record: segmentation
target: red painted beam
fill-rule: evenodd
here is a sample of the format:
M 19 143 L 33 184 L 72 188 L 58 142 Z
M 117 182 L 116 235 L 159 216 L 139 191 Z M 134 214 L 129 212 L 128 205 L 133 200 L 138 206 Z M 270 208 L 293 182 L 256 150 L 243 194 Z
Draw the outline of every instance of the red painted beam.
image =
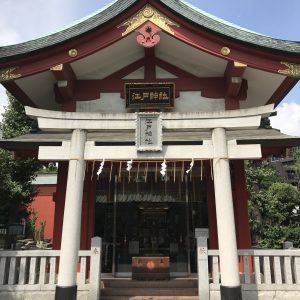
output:
M 70 101 L 73 99 L 76 80 L 77 80 L 76 76 L 71 66 L 68 64 L 62 65 L 61 63 L 61 65 L 51 68 L 51 71 L 57 82 L 54 88 L 57 103 L 61 103 L 66 101 Z
M 22 89 L 17 85 L 15 81 L 8 81 L 3 83 L 2 84 L 13 96 L 25 106 L 37 107 L 37 106 Z
M 281 84 L 268 101 L 267 104 L 274 104 L 277 106 L 280 102 L 290 91 L 294 86 L 298 83 L 299 79 L 291 78 L 292 77 L 287 77 Z
M 209 98 L 224 98 L 226 94 L 226 89 L 225 80 L 223 77 L 205 78 L 199 78 L 180 78 L 164 79 L 165 82 L 175 82 L 176 91 L 201 91 L 202 96 Z M 104 79 L 102 80 L 78 80 L 76 83 L 76 87 L 74 95 L 74 100 L 79 101 L 83 101 L 95 99 L 98 99 L 101 92 L 108 93 L 123 92 L 125 83 L 131 83 L 133 80 L 115 79 L 116 80 L 108 79 Z M 133 81 L 136 83 L 142 83 L 146 80 L 136 80 Z M 152 81 L 153 83 L 163 81 L 160 79 L 156 79 Z
M 243 80 L 242 78 L 245 71 L 247 67 L 247 65 L 239 63 L 240 62 L 234 62 L 230 61 L 227 65 L 224 75 L 226 79 L 227 89 L 227 96 L 232 97 L 237 97 L 239 94 L 242 86 Z
M 155 47 L 150 47 L 152 48 L 145 48 L 145 60 L 144 77 L 145 81 L 152 82 L 156 80 L 156 73 L 155 54 Z

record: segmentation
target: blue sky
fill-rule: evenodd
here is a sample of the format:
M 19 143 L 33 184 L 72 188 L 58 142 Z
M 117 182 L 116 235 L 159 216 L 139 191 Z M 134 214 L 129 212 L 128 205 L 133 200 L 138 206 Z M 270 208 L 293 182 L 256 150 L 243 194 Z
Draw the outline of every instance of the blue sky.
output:
M 0 46 L 22 42 L 48 34 L 92 13 L 111 2 L 110 0 L 53 0 L 49 1 L 41 0 L 0 0 Z M 240 26 L 262 34 L 282 39 L 300 41 L 299 19 L 300 7 L 300 0 L 226 0 L 188 0 L 188 2 L 211 14 Z M 280 128 L 284 132 L 300 136 L 300 84 L 298 84 L 285 99 L 278 108 L 278 117 L 273 118 L 272 126 Z M 0 113 L 5 103 L 5 94 L 3 89 L 0 89 Z

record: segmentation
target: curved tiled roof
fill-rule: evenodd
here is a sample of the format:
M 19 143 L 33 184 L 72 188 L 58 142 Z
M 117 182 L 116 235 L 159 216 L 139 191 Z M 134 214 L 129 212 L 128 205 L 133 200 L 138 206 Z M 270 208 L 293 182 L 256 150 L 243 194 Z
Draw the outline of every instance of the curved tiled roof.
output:
M 300 54 L 300 42 L 296 42 L 277 39 L 256 33 L 232 24 L 221 19 L 215 17 L 181 0 L 157 0 L 178 14 L 184 17 L 190 21 L 208 30 L 237 41 L 249 44 L 256 47 L 261 47 L 281 51 L 292 54 Z M 106 7 L 70 26 L 50 35 L 26 42 L 10 46 L 0 47 L 0 60 L 36 51 L 56 45 L 82 35 L 106 23 L 114 18 L 137 2 L 139 0 L 117 0 Z

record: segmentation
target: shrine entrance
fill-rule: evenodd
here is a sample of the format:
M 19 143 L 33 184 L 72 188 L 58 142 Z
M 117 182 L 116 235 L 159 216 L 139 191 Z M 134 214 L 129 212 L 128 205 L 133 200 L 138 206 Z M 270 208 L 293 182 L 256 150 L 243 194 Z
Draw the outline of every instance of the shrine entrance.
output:
M 110 168 L 99 177 L 96 190 L 95 221 L 95 235 L 103 237 L 103 250 L 102 273 L 111 273 L 116 276 L 132 276 L 132 257 L 167 257 L 169 261 L 170 276 L 186 276 L 197 271 L 196 261 L 195 228 L 208 228 L 206 189 L 206 178 L 202 177 L 200 167 L 195 167 L 191 173 L 186 174 L 186 164 L 180 162 L 181 168 L 168 164 L 170 169 L 163 178 L 160 173 L 160 163 L 158 168 L 154 167 L 149 168 L 139 166 L 126 173 L 110 176 Z

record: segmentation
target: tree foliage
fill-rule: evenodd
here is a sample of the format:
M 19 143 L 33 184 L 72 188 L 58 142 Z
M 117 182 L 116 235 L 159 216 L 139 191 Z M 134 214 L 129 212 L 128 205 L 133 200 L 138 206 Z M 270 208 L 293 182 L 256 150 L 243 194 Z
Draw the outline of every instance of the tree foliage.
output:
M 2 116 L 2 120 L 1 127 L 3 138 L 7 139 L 22 135 L 29 132 L 31 130 L 33 121 L 25 114 L 24 106 L 19 102 L 9 93 L 7 93 L 8 101 L 8 105 L 5 110 Z
M 27 216 L 27 207 L 32 201 L 37 192 L 35 188 L 31 183 L 39 167 L 37 160 L 31 158 L 29 159 L 21 159 L 14 156 L 14 153 L 0 148 L 0 219 L 0 223 L 7 224 L 17 222 L 22 218 Z M 30 131 L 32 122 L 26 115 L 23 107 L 12 95 L 8 94 L 8 105 L 5 109 L 2 120 L 1 127 L 3 138 L 12 138 L 26 133 Z
M 295 247 L 299 247 L 300 243 L 299 236 L 300 236 L 299 217 L 295 212 L 295 208 L 300 205 L 300 194 L 297 188 L 290 184 L 282 181 L 277 174 L 275 169 L 268 165 L 256 165 L 252 162 L 246 162 L 246 171 L 247 187 L 250 194 L 249 205 L 249 212 L 251 228 L 252 240 L 255 245 L 268 248 L 281 248 L 283 242 L 288 240 L 293 242 Z

